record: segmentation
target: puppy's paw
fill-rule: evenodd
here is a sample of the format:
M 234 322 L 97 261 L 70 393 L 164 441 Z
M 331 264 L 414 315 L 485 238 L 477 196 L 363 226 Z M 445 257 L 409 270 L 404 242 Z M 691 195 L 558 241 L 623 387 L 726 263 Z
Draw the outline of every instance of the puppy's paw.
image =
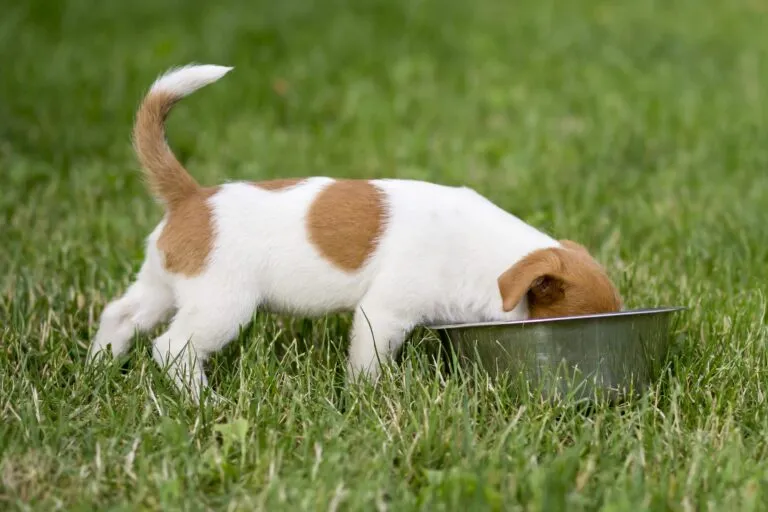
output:
M 91 365 L 102 359 L 106 361 L 112 358 L 113 352 L 110 344 L 106 344 L 95 341 L 90 345 L 85 361 L 87 365 Z
M 345 379 L 347 387 L 371 385 L 376 387 L 380 379 L 380 372 L 381 370 L 378 364 L 372 364 L 366 367 L 363 367 L 348 363 L 346 368 Z
M 219 407 L 227 405 L 233 405 L 233 402 L 209 388 L 210 389 L 206 390 L 205 404 L 214 407 Z

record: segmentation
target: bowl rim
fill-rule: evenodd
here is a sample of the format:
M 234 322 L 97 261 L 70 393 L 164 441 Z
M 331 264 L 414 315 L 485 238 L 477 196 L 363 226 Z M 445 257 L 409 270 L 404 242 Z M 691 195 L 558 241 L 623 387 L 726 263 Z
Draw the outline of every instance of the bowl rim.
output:
M 455 323 L 428 325 L 423 326 L 429 329 L 440 330 L 480 327 L 511 326 L 535 324 L 535 325 L 592 319 L 631 316 L 642 316 L 647 315 L 669 313 L 687 310 L 688 308 L 684 306 L 660 306 L 662 307 L 641 308 L 637 309 L 606 313 L 570 316 L 550 318 L 507 321 L 476 322 L 470 323 Z

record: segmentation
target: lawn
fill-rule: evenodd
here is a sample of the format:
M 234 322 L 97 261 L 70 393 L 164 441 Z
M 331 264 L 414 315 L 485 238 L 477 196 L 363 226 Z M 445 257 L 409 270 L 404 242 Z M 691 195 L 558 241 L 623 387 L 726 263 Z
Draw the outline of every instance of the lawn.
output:
M 115 2 L 31 0 L 3 6 L 0 29 L 0 509 L 41 510 L 392 510 L 764 510 L 768 503 L 768 378 L 766 292 L 768 288 L 768 7 L 756 0 L 709 1 L 399 0 L 252 1 L 138 0 Z M 428 357 L 429 334 L 418 333 L 406 347 L 401 363 L 388 367 L 379 388 L 342 388 L 348 314 L 312 320 L 257 314 L 251 327 L 210 362 L 211 384 L 232 403 L 195 408 L 184 401 L 151 360 L 145 335 L 124 360 L 90 369 L 83 366 L 86 349 L 105 303 L 126 288 L 143 257 L 143 240 L 163 213 L 145 191 L 129 140 L 134 108 L 153 79 L 166 68 L 194 61 L 235 66 L 234 72 L 179 104 L 169 122 L 169 140 L 192 174 L 202 183 L 318 174 L 340 177 L 403 177 L 470 186 L 544 231 L 583 242 L 606 265 L 630 307 L 683 305 L 689 308 L 676 325 L 674 356 L 661 380 L 642 397 L 620 406 L 585 409 L 571 402 L 549 403 L 474 373 L 451 373 Z

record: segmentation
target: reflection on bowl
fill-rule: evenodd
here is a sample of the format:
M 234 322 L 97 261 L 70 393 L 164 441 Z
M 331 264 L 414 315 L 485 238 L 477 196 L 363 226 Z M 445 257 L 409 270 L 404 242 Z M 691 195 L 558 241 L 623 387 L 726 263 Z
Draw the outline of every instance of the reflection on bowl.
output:
M 523 378 L 533 388 L 539 387 L 543 396 L 550 397 L 567 395 L 576 398 L 589 398 L 603 394 L 612 402 L 638 392 L 658 379 L 667 358 L 671 336 L 670 321 L 674 313 L 686 309 L 682 307 L 660 307 L 603 314 L 508 322 L 439 325 L 429 326 L 456 355 L 460 363 L 465 366 L 476 364 L 495 377 L 506 371 L 513 378 Z

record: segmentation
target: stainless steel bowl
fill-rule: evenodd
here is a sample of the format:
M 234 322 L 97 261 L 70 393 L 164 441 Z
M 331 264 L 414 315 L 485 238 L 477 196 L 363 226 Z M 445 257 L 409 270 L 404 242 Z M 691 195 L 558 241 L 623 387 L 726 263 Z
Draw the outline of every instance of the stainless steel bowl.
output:
M 429 326 L 453 351 L 462 366 L 467 367 L 476 364 L 495 377 L 506 371 L 509 377 L 520 379 L 532 389 L 538 389 L 545 398 L 569 396 L 579 399 L 603 396 L 610 401 L 615 401 L 640 392 L 659 377 L 670 347 L 672 315 L 685 307 L 662 307 L 601 314 L 526 321 L 441 325 Z

